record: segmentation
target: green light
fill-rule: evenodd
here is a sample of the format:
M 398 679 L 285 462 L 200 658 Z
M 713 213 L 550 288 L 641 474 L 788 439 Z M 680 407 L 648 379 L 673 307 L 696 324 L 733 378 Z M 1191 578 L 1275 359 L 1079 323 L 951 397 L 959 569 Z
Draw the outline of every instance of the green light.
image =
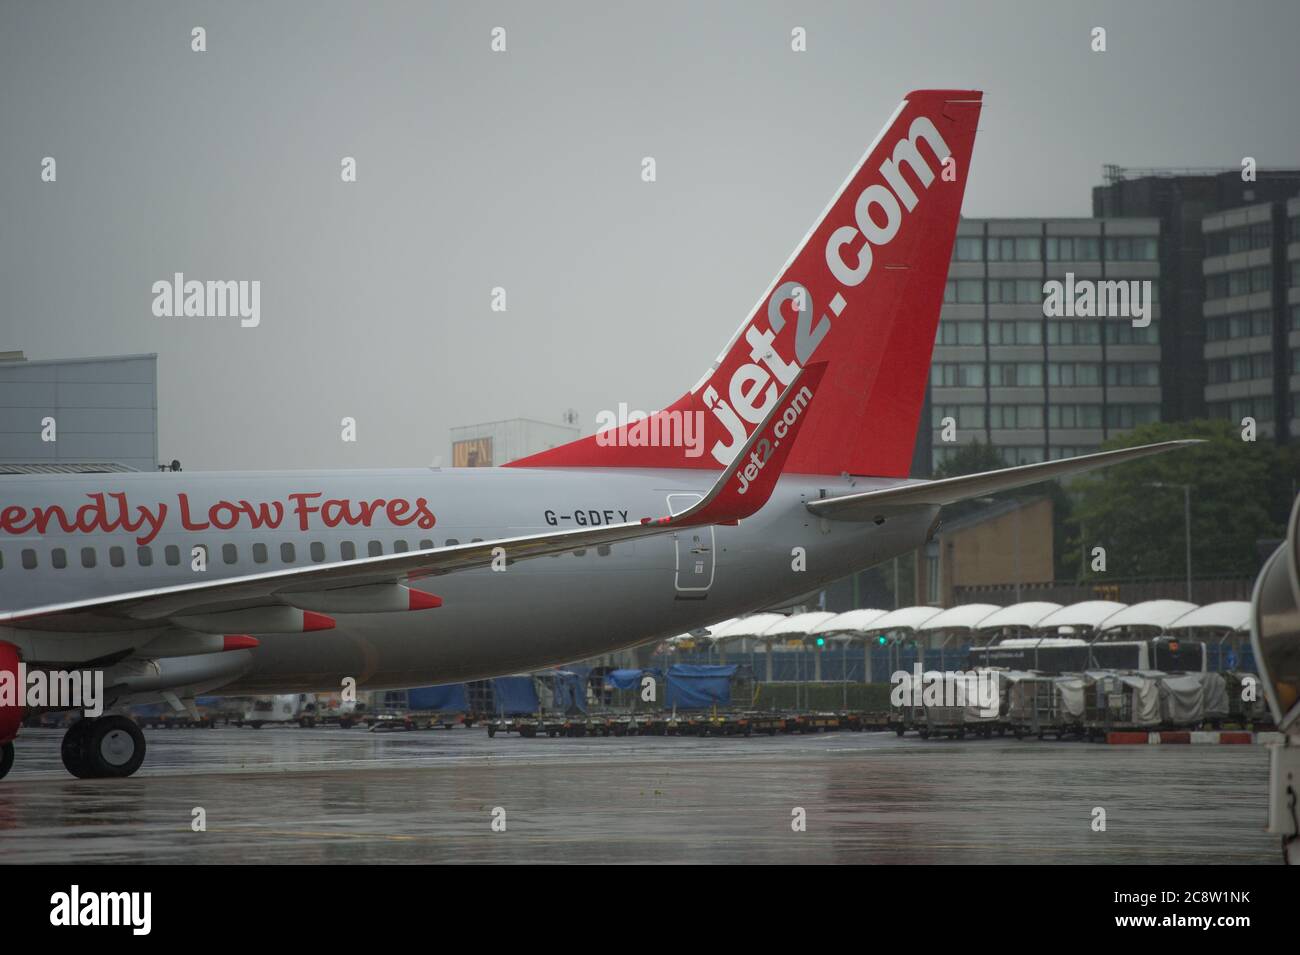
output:
M 825 644 L 825 639 L 822 637 L 816 637 L 816 645 L 819 647 L 823 647 Z
M 883 635 L 882 635 L 877 638 L 878 645 L 884 646 L 887 642 L 887 638 Z

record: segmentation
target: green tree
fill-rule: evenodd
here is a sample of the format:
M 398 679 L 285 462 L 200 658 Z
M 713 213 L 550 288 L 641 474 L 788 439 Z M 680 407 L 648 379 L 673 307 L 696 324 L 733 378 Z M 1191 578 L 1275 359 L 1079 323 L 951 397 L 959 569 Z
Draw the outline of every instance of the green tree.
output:
M 1177 577 L 1185 572 L 1184 497 L 1180 485 L 1191 485 L 1192 574 L 1250 576 L 1258 571 L 1257 540 L 1283 536 L 1285 519 L 1293 499 L 1300 460 L 1295 447 L 1280 448 L 1267 439 L 1245 443 L 1237 426 L 1225 421 L 1198 421 L 1186 423 L 1144 425 L 1106 442 L 1105 448 L 1118 448 L 1182 438 L 1200 438 L 1204 443 L 1089 473 L 1073 480 L 1068 488 L 1076 500 L 1075 517 L 1079 535 L 1072 542 L 1066 561 L 1083 576 L 1092 576 L 1083 565 L 1083 552 L 1102 545 L 1106 549 L 1108 577 Z

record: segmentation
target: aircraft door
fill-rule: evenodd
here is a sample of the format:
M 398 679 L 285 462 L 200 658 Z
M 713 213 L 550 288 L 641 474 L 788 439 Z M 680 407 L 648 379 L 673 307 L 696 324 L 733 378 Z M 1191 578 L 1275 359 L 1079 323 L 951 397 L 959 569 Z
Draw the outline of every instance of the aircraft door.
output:
M 675 566 L 675 586 L 678 599 L 705 598 L 714 578 L 715 562 L 714 528 L 710 526 L 681 529 L 674 536 L 676 561 Z M 669 513 L 674 515 L 682 512 L 701 500 L 703 495 L 695 493 L 668 494 L 667 501 Z

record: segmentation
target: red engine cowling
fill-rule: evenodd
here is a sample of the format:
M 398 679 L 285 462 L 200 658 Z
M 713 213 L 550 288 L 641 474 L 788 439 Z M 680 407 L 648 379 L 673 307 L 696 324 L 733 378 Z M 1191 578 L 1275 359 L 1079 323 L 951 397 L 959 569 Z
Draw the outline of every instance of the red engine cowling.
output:
M 10 643 L 0 641 L 0 672 L 7 672 L 12 675 L 7 682 L 18 699 L 22 697 L 25 688 L 19 685 L 18 676 L 19 659 L 17 647 Z M 0 744 L 11 741 L 17 736 L 24 714 L 23 706 L 0 703 Z

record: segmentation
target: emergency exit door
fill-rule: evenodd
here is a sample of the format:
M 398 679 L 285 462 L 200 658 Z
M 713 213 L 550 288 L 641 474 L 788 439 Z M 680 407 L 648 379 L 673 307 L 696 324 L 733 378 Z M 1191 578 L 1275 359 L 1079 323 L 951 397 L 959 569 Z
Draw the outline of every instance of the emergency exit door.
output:
M 675 571 L 675 587 L 678 597 L 684 599 L 705 597 L 713 581 L 715 565 L 714 526 L 683 528 L 674 534 L 676 560 Z M 679 493 L 667 495 L 668 512 L 673 515 L 680 513 L 702 500 L 702 495 L 694 493 Z

